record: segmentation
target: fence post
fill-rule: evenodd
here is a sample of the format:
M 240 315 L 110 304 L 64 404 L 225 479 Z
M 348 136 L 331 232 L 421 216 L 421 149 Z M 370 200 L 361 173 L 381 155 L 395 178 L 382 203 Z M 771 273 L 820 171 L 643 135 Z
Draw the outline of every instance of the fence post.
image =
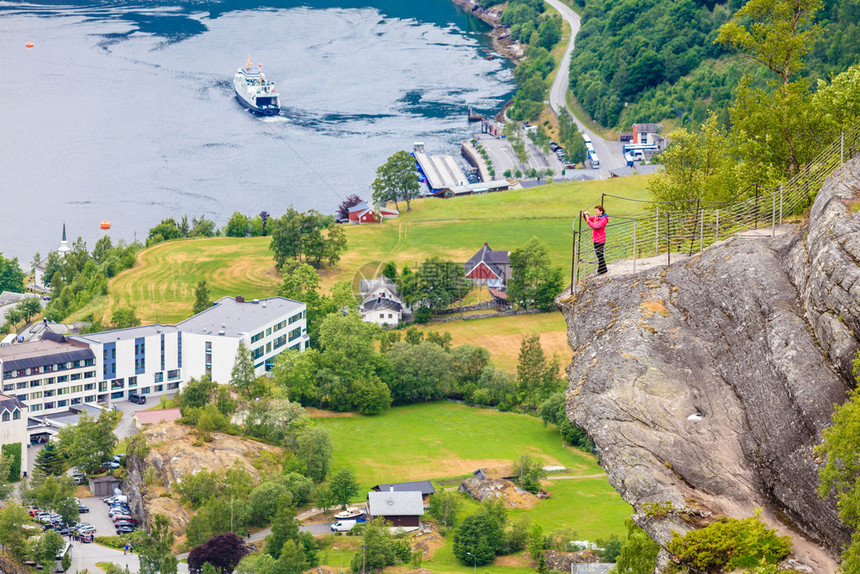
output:
M 840 165 L 844 164 L 844 129 L 841 133 L 840 142 Z
M 719 235 L 720 217 L 719 209 L 717 209 L 716 212 L 716 216 L 715 237 L 715 241 L 719 242 Z
M 636 271 L 636 247 L 637 239 L 637 222 L 638 221 L 634 220 L 633 225 L 633 273 L 637 272 Z
M 780 185 L 780 200 L 779 219 L 779 223 L 781 224 L 783 220 L 784 193 L 784 185 L 782 182 Z
M 700 229 L 700 255 L 703 251 L 704 247 L 704 208 L 700 212 L 700 222 L 701 220 Z
M 671 266 L 671 237 L 670 218 L 670 214 L 668 213 L 666 214 L 667 218 L 667 264 Z
M 695 209 L 695 215 L 697 219 L 693 222 L 692 231 L 691 242 L 689 252 L 689 256 L 693 256 L 692 255 L 694 248 L 695 241 L 695 237 L 699 224 L 698 217 L 700 213 L 700 201 L 702 200 L 697 200 L 697 205 Z
M 755 206 L 754 215 L 755 219 L 754 228 L 758 230 L 758 219 L 759 215 L 758 198 L 758 194 L 759 188 L 757 182 L 755 185 Z
M 655 256 L 659 254 L 659 207 L 656 208 L 655 223 Z
M 771 237 L 775 237 L 776 214 L 776 194 L 775 191 L 772 195 L 772 228 Z

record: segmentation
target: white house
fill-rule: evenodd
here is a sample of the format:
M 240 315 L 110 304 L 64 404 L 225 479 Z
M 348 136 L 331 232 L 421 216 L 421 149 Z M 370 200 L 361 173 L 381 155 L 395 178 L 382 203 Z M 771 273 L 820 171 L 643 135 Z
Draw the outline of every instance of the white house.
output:
M 13 444 L 20 444 L 21 450 L 21 472 L 26 472 L 28 461 L 28 450 L 29 436 L 27 430 L 27 406 L 12 395 L 0 394 L 0 445 Z
M 404 309 L 397 285 L 383 274 L 372 280 L 361 280 L 359 286 L 362 299 L 360 306 L 360 311 L 363 321 L 388 326 L 396 326 L 402 321 Z
M 223 384 L 229 383 L 239 345 L 242 341 L 251 352 L 257 374 L 261 375 L 273 368 L 275 356 L 288 349 L 303 351 L 309 347 L 309 338 L 307 334 L 306 304 L 280 297 L 248 301 L 241 297 L 224 297 L 208 309 L 178 324 L 177 328 L 182 334 L 184 380 L 209 374 L 213 381 Z

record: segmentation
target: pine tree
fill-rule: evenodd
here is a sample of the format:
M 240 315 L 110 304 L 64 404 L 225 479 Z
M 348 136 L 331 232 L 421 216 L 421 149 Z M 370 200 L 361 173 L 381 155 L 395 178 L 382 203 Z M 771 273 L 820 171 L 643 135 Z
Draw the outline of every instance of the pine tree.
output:
M 195 302 L 192 311 L 195 315 L 211 307 L 212 304 L 206 280 L 202 280 L 197 285 L 195 292 Z
M 35 461 L 35 467 L 43 474 L 49 476 L 57 476 L 62 475 L 65 469 L 64 458 L 56 448 L 54 442 L 49 442 L 38 454 Z

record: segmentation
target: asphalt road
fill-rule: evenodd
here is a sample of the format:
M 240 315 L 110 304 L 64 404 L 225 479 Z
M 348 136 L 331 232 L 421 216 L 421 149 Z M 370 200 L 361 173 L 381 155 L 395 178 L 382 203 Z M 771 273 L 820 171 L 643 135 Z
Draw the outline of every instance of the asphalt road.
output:
M 562 109 L 569 110 L 566 99 L 569 83 L 569 69 L 576 36 L 580 28 L 580 17 L 568 6 L 559 0 L 545 0 L 548 4 L 558 11 L 562 18 L 567 21 L 571 29 L 570 39 L 561 62 L 559 71 L 550 89 L 549 98 L 551 108 L 558 114 Z M 580 131 L 588 134 L 601 162 L 597 171 L 599 179 L 609 178 L 609 170 L 626 166 L 621 143 L 602 139 L 581 122 L 571 113 Z

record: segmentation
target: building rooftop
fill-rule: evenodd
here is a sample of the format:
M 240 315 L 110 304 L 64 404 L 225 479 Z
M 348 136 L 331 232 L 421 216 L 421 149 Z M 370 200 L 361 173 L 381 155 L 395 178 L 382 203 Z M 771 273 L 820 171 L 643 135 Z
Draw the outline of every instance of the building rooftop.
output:
M 88 359 L 96 358 L 91 350 L 81 344 L 59 342 L 43 339 L 43 340 L 0 347 L 0 359 L 3 363 L 3 371 L 15 370 L 40 366 L 56 363 Z
M 401 516 L 408 516 L 423 515 L 424 513 L 422 493 L 418 490 L 401 492 L 391 490 L 383 492 L 368 492 L 368 505 L 370 514 L 374 517 Z
M 94 333 L 74 336 L 72 339 L 84 342 L 90 342 L 107 343 L 116 341 L 148 336 L 161 333 L 166 333 L 175 332 L 179 330 L 176 326 L 172 325 L 156 324 L 147 325 L 123 329 L 111 330 L 98 333 Z
M 417 481 L 396 483 L 378 484 L 371 489 L 378 492 L 389 492 L 393 488 L 394 492 L 408 492 L 417 491 L 424 495 L 434 494 L 436 491 L 432 484 L 428 479 L 423 481 Z
M 9 395 L 4 394 L 0 394 L 0 413 L 4 410 L 12 411 L 17 408 L 22 411 L 26 412 L 27 410 L 26 406 L 17 398 Z
M 299 312 L 305 308 L 306 304 L 280 297 L 248 301 L 241 298 L 224 297 L 216 302 L 212 307 L 177 324 L 180 331 L 201 334 L 222 335 L 232 337 L 237 337 L 254 332 L 279 318 Z

